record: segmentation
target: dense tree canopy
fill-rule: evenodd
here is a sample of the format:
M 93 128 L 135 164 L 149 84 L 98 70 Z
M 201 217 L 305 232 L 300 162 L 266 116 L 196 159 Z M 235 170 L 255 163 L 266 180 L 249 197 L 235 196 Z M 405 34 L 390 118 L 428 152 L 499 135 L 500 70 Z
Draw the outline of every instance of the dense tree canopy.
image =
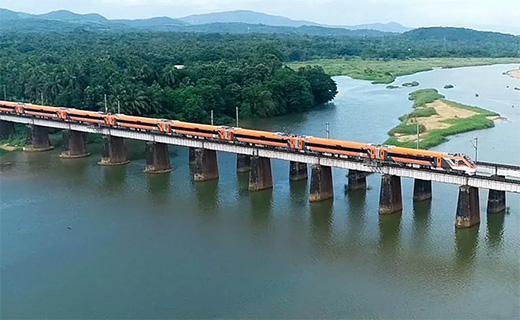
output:
M 11 33 L 0 35 L 0 84 L 5 84 L 8 99 L 41 102 L 42 94 L 45 103 L 94 110 L 102 110 L 106 93 L 110 110 L 115 110 L 118 100 L 124 113 L 208 122 L 210 110 L 214 110 L 216 120 L 221 123 L 230 121 L 234 116 L 236 107 L 240 108 L 241 117 L 264 117 L 294 112 L 300 112 L 332 100 L 337 93 L 336 83 L 318 67 L 294 71 L 284 66 L 284 62 L 324 58 L 405 59 L 428 57 L 519 57 L 520 37 L 493 33 L 484 33 L 465 29 L 441 28 L 416 29 L 402 35 L 374 37 L 319 36 L 287 34 L 244 34 L 145 32 L 92 32 L 79 30 L 73 33 Z M 181 70 L 177 65 L 185 65 Z
M 42 95 L 45 104 L 82 108 L 90 110 L 103 110 L 105 93 L 111 111 L 115 111 L 119 102 L 123 113 L 163 117 L 202 122 L 208 122 L 212 109 L 217 122 L 224 123 L 232 120 L 238 106 L 242 117 L 264 117 L 307 110 L 316 105 L 330 102 L 337 94 L 336 83 L 318 67 L 295 71 L 283 65 L 284 54 L 275 43 L 254 37 L 244 38 L 220 35 L 176 35 L 160 33 L 144 33 L 140 34 L 128 34 L 30 35 L 14 35 L 2 38 L 0 43 L 1 49 L 0 82 L 6 85 L 6 91 L 9 99 L 36 102 L 40 103 Z

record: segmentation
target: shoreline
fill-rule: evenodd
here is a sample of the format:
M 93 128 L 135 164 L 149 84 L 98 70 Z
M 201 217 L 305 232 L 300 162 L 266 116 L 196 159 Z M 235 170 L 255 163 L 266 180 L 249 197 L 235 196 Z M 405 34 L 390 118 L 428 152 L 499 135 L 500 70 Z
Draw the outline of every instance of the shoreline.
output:
M 431 71 L 437 69 L 448 69 L 464 67 L 493 65 L 504 64 L 520 63 L 520 58 L 423 58 L 403 60 L 390 60 L 386 61 L 374 60 L 363 60 L 360 57 L 348 59 L 323 59 L 299 62 L 294 62 L 286 64 L 291 68 L 296 70 L 300 67 L 309 66 L 321 66 L 328 75 L 333 76 L 348 76 L 354 79 L 372 81 L 373 84 L 389 84 L 394 82 L 398 77 L 415 74 L 421 72 Z
M 15 133 L 13 137 L 9 139 L 0 140 L 0 160 L 2 155 L 13 152 L 22 151 L 25 146 L 26 139 L 25 135 L 25 131 L 20 125 L 15 128 Z M 60 130 L 59 132 L 49 133 L 49 139 L 52 146 L 57 147 L 62 147 L 62 133 Z M 101 143 L 101 135 L 97 134 L 88 134 L 87 144 L 97 143 Z
M 494 127 L 494 121 L 505 119 L 497 113 L 477 107 L 462 104 L 445 99 L 436 89 L 422 89 L 411 93 L 410 94 L 409 100 L 414 101 L 413 107 L 413 111 L 400 117 L 401 123 L 388 132 L 390 137 L 386 140 L 384 144 L 392 145 L 411 148 L 416 148 L 418 143 L 420 149 L 427 149 L 441 144 L 447 140 L 447 137 L 466 132 L 485 129 Z M 417 137 L 417 130 L 419 130 L 419 144 Z

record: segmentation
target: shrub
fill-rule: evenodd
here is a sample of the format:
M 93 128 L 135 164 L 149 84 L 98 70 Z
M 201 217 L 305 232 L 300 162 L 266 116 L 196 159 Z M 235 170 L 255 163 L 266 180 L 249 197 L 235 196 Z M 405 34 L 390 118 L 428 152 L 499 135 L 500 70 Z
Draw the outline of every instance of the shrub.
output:
M 399 134 L 405 134 L 409 135 L 414 134 L 417 132 L 417 125 L 415 124 L 408 124 L 402 123 L 391 130 L 389 131 L 389 135 L 394 136 L 392 135 Z M 419 132 L 421 133 L 425 131 L 426 129 L 424 125 L 419 125 Z
M 409 117 L 428 117 L 434 115 L 438 114 L 437 113 L 435 109 L 430 107 L 426 107 L 428 108 L 418 108 L 411 113 L 410 112 Z
M 439 92 L 435 89 L 422 89 L 413 92 L 409 94 L 409 100 L 415 101 L 413 107 L 416 108 L 423 106 L 426 104 L 434 102 L 436 100 L 444 98 L 444 96 L 438 93 Z

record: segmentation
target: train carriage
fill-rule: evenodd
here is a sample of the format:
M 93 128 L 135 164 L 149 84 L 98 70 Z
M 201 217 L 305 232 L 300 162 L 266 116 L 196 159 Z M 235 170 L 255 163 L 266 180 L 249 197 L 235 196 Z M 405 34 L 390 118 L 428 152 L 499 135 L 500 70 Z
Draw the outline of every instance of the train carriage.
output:
M 17 113 L 17 108 L 20 104 L 14 102 L 10 102 L 2 101 L 2 102 L 0 105 L 0 112 L 9 113 Z
M 400 164 L 422 167 L 434 168 L 440 170 L 463 172 L 469 174 L 474 174 L 476 171 L 476 165 L 466 155 L 460 154 L 450 154 L 426 150 L 406 148 L 391 146 L 383 146 L 382 149 L 383 157 L 384 161 Z
M 24 105 L 18 107 L 18 113 L 23 113 L 23 114 L 35 116 L 41 118 L 45 118 L 50 119 L 59 118 L 58 109 L 59 108 L 53 107 L 45 106 L 30 104 L 22 104 Z
M 347 156 L 350 157 L 365 159 L 375 159 L 376 155 L 376 147 L 369 144 L 360 143 L 329 139 L 324 138 L 306 137 L 304 140 L 304 148 L 311 151 L 323 153 L 327 153 Z
M 128 128 L 136 130 L 140 130 L 158 132 L 166 132 L 165 123 L 168 121 L 159 119 L 142 117 L 123 115 L 123 114 L 111 115 L 112 119 L 114 125 L 118 127 Z
M 192 123 L 180 121 L 170 121 L 168 124 L 169 128 L 168 132 L 181 135 L 185 135 L 190 137 L 203 138 L 215 139 L 219 139 L 223 141 L 229 141 L 232 139 L 230 137 L 231 133 L 229 129 L 222 126 L 218 126 L 203 124 Z
M 283 148 L 288 148 L 291 150 L 301 150 L 301 145 L 299 137 L 294 136 L 281 133 L 277 133 L 257 130 L 253 130 L 240 128 L 234 128 L 233 133 L 233 139 L 239 142 L 246 143 L 259 146 L 274 147 Z
M 83 110 L 64 108 L 60 108 L 59 114 L 61 119 L 68 121 L 73 121 L 82 123 L 93 124 L 105 124 L 109 125 L 106 119 L 106 115 L 100 112 Z

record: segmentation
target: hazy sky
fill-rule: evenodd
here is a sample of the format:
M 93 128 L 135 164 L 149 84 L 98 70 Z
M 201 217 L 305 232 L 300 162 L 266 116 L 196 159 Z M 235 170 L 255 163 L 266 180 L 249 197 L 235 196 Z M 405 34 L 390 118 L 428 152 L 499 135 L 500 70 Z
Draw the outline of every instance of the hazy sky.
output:
M 33 13 L 41 13 L 61 9 L 65 9 L 80 13 L 97 12 L 110 19 L 119 18 L 146 18 L 156 16 L 180 17 L 192 14 L 244 9 L 285 16 L 294 19 L 309 20 L 324 24 L 351 25 L 366 23 L 395 21 L 410 27 L 429 26 L 460 26 L 520 34 L 520 0 L 298 0 L 139 0 L 0 0 L 0 7 L 12 10 Z

